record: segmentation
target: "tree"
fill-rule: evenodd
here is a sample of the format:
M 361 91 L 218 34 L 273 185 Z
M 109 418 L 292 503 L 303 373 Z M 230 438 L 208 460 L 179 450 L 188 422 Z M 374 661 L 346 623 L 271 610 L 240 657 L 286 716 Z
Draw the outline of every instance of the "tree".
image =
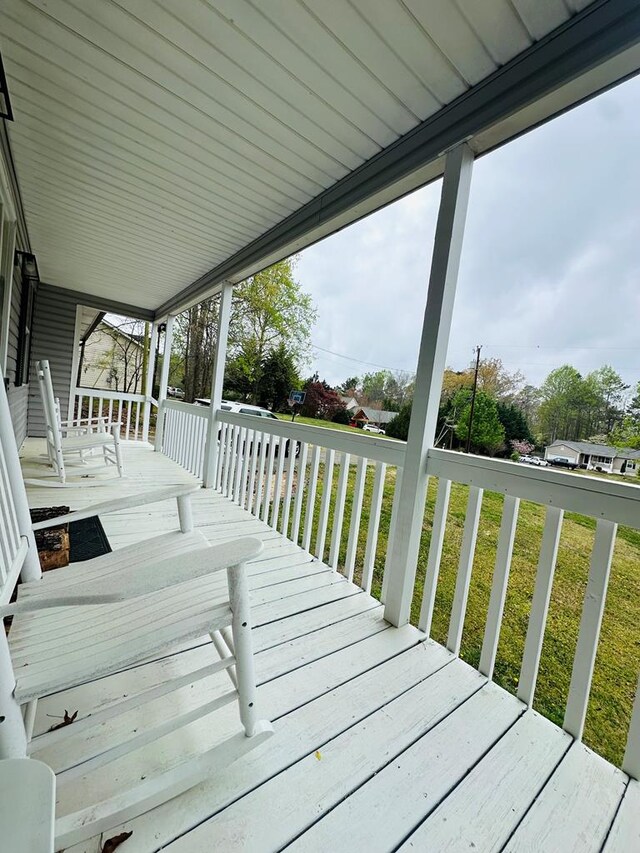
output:
M 338 411 L 344 408 L 343 404 L 338 394 L 325 381 L 319 381 L 316 373 L 305 385 L 306 397 L 301 409 L 301 414 L 306 417 L 331 420 Z
M 586 386 L 580 373 L 570 365 L 564 365 L 550 372 L 540 389 L 540 405 L 538 413 L 539 426 L 545 443 L 551 443 L 557 439 L 576 440 L 581 438 L 582 422 L 581 414 L 591 403 L 592 389 Z
M 483 391 L 478 390 L 476 395 L 473 420 L 471 427 L 471 445 L 474 450 L 486 451 L 489 455 L 493 455 L 504 446 L 505 431 L 499 419 L 496 401 Z M 453 401 L 459 410 L 459 417 L 456 427 L 456 434 L 462 442 L 466 442 L 469 432 L 469 426 L 471 410 L 471 393 L 466 390 L 461 390 Z
M 605 365 L 587 376 L 586 380 L 591 383 L 595 393 L 598 398 L 593 427 L 599 432 L 608 433 L 622 420 L 625 397 L 630 385 L 625 384 L 618 373 L 609 365 Z
M 351 420 L 351 416 L 349 412 L 346 408 L 342 408 L 337 410 L 333 416 L 331 420 L 335 423 L 346 425 L 350 424 Z
M 218 324 L 219 297 L 213 297 L 193 307 L 177 317 L 174 329 L 174 350 L 181 355 L 183 370 L 183 385 L 186 401 L 191 402 L 198 397 L 209 397 L 211 388 L 213 359 L 217 338 Z
M 385 431 L 387 435 L 396 438 L 407 441 L 412 408 L 412 403 L 410 402 L 403 406 L 398 413 L 388 424 Z
M 284 411 L 291 390 L 297 390 L 300 382 L 293 356 L 287 349 L 285 344 L 281 342 L 278 347 L 268 354 L 264 359 L 261 368 L 257 394 L 258 404 L 274 411 Z
M 293 365 L 298 369 L 307 359 L 310 351 L 310 332 L 317 315 L 310 296 L 303 292 L 293 276 L 295 259 L 288 259 L 248 278 L 235 288 L 229 335 L 229 362 L 234 363 L 230 368 L 230 373 L 238 379 L 243 376 L 248 390 L 247 395 L 253 402 L 257 401 L 266 357 L 279 347 L 284 346 Z
M 499 419 L 504 429 L 505 434 L 504 439 L 507 446 L 511 446 L 514 440 L 523 440 L 534 445 L 534 440 L 529 425 L 526 418 L 520 409 L 514 404 L 497 401 L 497 410 Z
M 337 390 L 344 395 L 348 395 L 352 396 L 358 393 L 361 387 L 361 381 L 359 376 L 352 376 L 344 380 L 338 388 Z

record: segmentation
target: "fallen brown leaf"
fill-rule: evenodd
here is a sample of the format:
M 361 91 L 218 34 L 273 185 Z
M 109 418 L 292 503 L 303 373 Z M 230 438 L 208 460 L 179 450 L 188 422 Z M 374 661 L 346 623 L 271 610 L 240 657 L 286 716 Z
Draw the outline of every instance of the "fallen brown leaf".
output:
M 49 729 L 49 731 L 53 731 L 64 727 L 73 723 L 77 717 L 78 713 L 78 709 L 70 716 L 65 708 L 63 719 L 62 722 L 52 725 Z
M 128 832 L 124 832 L 118 835 L 112 837 L 105 842 L 100 853 L 111 853 L 128 839 L 133 834 L 132 830 Z

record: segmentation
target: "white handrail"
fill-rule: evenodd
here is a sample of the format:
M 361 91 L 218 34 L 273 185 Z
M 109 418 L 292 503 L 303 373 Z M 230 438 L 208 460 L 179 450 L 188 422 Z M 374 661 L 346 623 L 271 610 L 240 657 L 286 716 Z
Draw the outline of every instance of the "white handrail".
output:
M 430 475 L 516 497 L 546 506 L 553 506 L 584 515 L 604 519 L 635 528 L 640 528 L 640 486 L 612 481 L 605 481 L 599 478 L 542 468 L 524 467 L 521 463 L 487 458 L 439 449 L 431 449 L 428 454 L 427 469 Z
M 74 395 L 86 397 L 101 398 L 109 400 L 119 400 L 143 403 L 149 399 L 146 395 L 125 392 L 111 391 L 100 388 L 95 388 L 78 386 L 74 388 Z
M 221 422 L 257 430 L 267 434 L 304 442 L 342 453 L 365 457 L 372 461 L 381 462 L 394 466 L 404 466 L 405 444 L 395 440 L 350 432 L 289 422 L 277 419 L 265 418 L 219 410 L 216 414 L 216 419 Z

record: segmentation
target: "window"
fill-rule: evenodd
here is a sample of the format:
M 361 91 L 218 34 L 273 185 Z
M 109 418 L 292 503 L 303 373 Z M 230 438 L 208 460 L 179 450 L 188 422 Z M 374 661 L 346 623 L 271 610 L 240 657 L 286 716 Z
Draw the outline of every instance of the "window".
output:
M 19 253 L 22 284 L 21 302 L 18 337 L 17 361 L 15 379 L 15 385 L 20 386 L 28 382 L 32 335 L 32 326 L 35 303 L 35 299 L 39 278 L 36 260 L 34 255 L 26 253 Z

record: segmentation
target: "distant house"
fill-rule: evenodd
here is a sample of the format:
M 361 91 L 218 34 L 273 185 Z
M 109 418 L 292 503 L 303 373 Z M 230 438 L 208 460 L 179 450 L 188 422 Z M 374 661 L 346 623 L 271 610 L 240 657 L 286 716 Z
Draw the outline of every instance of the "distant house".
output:
M 359 408 L 359 404 L 355 397 L 340 395 L 340 398 L 343 404 L 345 409 L 350 412 L 354 412 Z
M 356 422 L 361 424 L 368 423 L 384 428 L 398 413 L 393 411 L 380 410 L 368 407 L 359 407 L 352 415 L 352 419 Z
M 617 473 L 635 475 L 640 467 L 640 450 L 622 449 L 607 445 L 580 441 L 561 441 L 557 440 L 545 448 L 545 459 L 550 460 L 556 457 L 566 457 L 577 463 L 579 467 L 589 470 L 600 470 L 610 473 Z
M 122 327 L 118 327 L 102 317 L 91 331 L 82 344 L 81 362 L 79 369 L 79 384 L 83 387 L 130 393 L 142 393 L 142 374 L 144 345 L 142 336 L 134 333 L 132 324 Z

